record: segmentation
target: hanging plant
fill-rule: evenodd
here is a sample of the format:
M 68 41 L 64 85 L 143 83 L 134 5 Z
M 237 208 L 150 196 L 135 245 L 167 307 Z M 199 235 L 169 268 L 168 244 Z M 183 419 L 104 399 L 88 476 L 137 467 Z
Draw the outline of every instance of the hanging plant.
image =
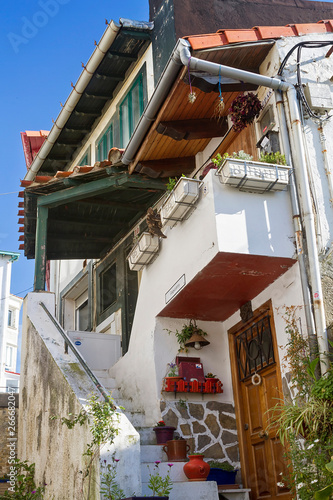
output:
M 256 117 L 258 117 L 260 112 L 262 108 L 262 105 L 256 94 L 250 92 L 246 94 L 241 94 L 234 99 L 229 110 L 230 117 L 233 124 L 233 129 L 236 131 L 242 131 L 248 125 L 252 123 Z

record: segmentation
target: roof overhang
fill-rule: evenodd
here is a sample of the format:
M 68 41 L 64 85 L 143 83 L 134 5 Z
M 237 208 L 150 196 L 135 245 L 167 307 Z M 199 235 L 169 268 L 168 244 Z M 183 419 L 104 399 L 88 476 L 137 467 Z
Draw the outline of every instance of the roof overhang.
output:
M 103 256 L 136 225 L 146 213 L 147 209 L 159 199 L 165 190 L 165 183 L 159 180 L 146 179 L 138 175 L 131 176 L 123 169 L 119 169 L 115 167 L 94 168 L 88 173 L 72 173 L 69 177 L 61 178 L 56 178 L 44 185 L 36 184 L 25 189 L 24 196 L 24 234 L 20 237 L 24 243 L 24 250 L 27 258 L 35 258 L 36 234 L 38 239 L 37 222 L 45 225 L 46 259 L 74 259 L 99 258 Z M 42 208 L 47 209 L 47 215 L 43 221 Z

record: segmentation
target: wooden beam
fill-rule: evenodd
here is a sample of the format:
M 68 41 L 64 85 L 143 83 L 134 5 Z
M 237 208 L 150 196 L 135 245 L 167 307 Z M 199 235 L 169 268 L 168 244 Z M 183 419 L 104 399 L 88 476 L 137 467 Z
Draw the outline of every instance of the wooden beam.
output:
M 150 129 L 146 135 L 139 149 L 136 154 L 135 158 L 129 166 L 129 172 L 130 174 L 134 172 L 136 166 L 140 159 L 140 157 L 148 144 L 150 143 L 152 133 L 155 131 L 161 117 L 165 110 L 169 105 L 173 98 L 178 88 L 178 84 L 183 78 L 187 71 L 187 68 L 183 67 L 180 72 L 177 78 L 158 112 L 157 116 Z
M 111 59 L 113 59 L 113 57 L 122 58 L 120 59 L 126 60 L 130 62 L 134 62 L 137 60 L 137 56 L 134 56 L 130 54 L 118 52 L 116 51 L 111 51 L 109 50 L 107 54 L 107 57 Z
M 156 128 L 156 131 L 160 134 L 165 135 L 177 141 L 184 140 L 204 139 L 218 137 L 223 137 L 228 129 L 226 121 L 221 122 L 213 119 L 196 119 L 192 120 L 181 120 L 160 122 Z
M 100 78 L 104 80 L 111 80 L 116 82 L 120 82 L 124 80 L 124 77 L 122 76 L 108 75 L 100 73 L 96 73 L 96 78 Z
M 105 95 L 101 95 L 89 93 L 85 92 L 84 95 L 85 97 L 94 99 L 109 100 L 112 98 L 112 95 L 107 96 Z
M 87 199 L 82 199 L 78 200 L 78 203 L 80 203 L 93 206 L 98 205 L 107 206 L 116 208 L 120 208 L 128 210 L 138 211 L 147 210 L 148 207 L 146 205 L 134 203 L 129 203 L 114 201 L 103 200 L 101 199 L 91 197 Z
M 37 212 L 37 225 L 36 229 L 35 252 L 35 266 L 34 287 L 34 291 L 45 291 L 46 267 L 47 234 L 48 208 L 46 207 L 38 207 Z
M 136 171 L 149 175 L 149 171 L 157 172 L 159 176 L 164 177 L 173 177 L 179 175 L 179 172 L 186 174 L 192 172 L 195 168 L 195 156 L 189 157 L 181 157 L 164 159 L 160 159 L 139 162 L 136 167 Z

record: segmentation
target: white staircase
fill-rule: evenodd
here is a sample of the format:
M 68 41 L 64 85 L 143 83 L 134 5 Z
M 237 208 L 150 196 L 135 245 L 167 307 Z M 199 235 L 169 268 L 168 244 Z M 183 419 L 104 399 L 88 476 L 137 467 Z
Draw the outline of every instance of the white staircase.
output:
M 124 413 L 139 433 L 140 437 L 141 465 L 142 495 L 152 496 L 152 492 L 148 487 L 149 477 L 149 473 L 153 473 L 157 461 L 160 475 L 164 477 L 169 471 L 173 486 L 169 496 L 169 500 L 217 500 L 221 499 L 234 500 L 249 500 L 248 490 L 231 490 L 225 491 L 219 493 L 216 482 L 210 481 L 189 481 L 185 475 L 183 469 L 185 462 L 174 462 L 171 468 L 168 464 L 169 462 L 166 454 L 163 450 L 163 446 L 156 444 L 155 434 L 152 428 L 145 425 L 145 415 L 141 412 L 136 410 L 131 401 L 122 399 L 120 390 L 116 386 L 115 380 L 109 377 L 107 370 L 94 370 L 94 374 L 107 390 L 112 391 L 112 397 L 117 405 L 124 408 Z

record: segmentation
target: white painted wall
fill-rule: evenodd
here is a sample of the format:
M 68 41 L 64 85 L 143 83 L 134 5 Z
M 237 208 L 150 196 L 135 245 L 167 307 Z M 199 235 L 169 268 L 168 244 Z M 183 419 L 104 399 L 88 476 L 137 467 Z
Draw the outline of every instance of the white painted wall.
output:
M 220 251 L 227 251 L 293 258 L 294 252 L 292 222 L 288 191 L 279 193 L 257 194 L 242 193 L 232 188 L 222 185 L 212 171 L 204 178 L 204 187 L 197 207 L 188 220 L 178 224 L 170 229 L 164 229 L 168 239 L 162 241 L 160 253 L 153 263 L 143 269 L 137 305 L 128 353 L 110 370 L 127 397 L 131 397 L 138 408 L 145 408 L 147 425 L 152 425 L 160 418 L 158 401 L 161 397 L 162 380 L 166 373 L 168 363 L 174 360 L 179 347 L 175 337 L 167 333 L 166 329 L 174 331 L 181 328 L 189 320 L 156 317 L 165 306 L 165 292 L 185 273 L 187 284 Z M 198 321 L 197 325 L 207 331 L 211 345 L 202 349 L 199 354 L 204 366 L 204 370 L 215 373 L 220 377 L 224 385 L 224 394 L 209 397 L 225 403 L 233 402 L 227 332 L 229 328 L 241 320 L 238 313 L 224 323 Z M 257 297 L 253 302 L 254 309 L 272 297 L 274 306 L 295 305 L 302 303 L 302 299 L 296 263 L 291 270 L 280 278 Z M 232 213 L 236 220 L 240 213 L 240 223 L 233 226 L 228 223 Z M 202 401 L 202 395 L 185 395 L 193 400 Z M 279 319 L 279 341 L 283 342 L 283 330 Z M 188 355 L 197 356 L 197 352 L 192 350 Z M 163 393 L 163 399 L 170 397 Z

